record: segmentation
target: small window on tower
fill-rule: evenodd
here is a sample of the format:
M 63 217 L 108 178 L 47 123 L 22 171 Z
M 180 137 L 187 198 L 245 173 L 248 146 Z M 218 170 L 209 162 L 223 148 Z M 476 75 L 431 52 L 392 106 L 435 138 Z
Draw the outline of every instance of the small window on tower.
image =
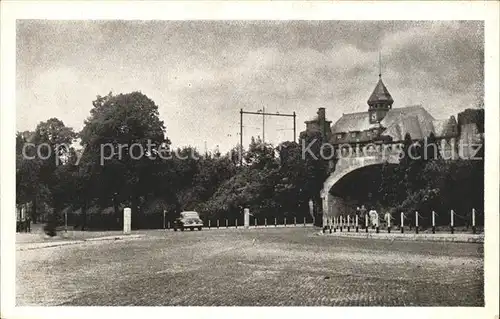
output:
M 337 139 L 342 139 L 342 134 L 338 134 L 337 137 Z
M 351 137 L 354 137 L 352 138 L 356 137 L 356 133 L 354 132 L 352 132 L 351 135 Z
M 369 131 L 367 131 L 367 136 L 370 137 L 371 137 L 371 132 Z

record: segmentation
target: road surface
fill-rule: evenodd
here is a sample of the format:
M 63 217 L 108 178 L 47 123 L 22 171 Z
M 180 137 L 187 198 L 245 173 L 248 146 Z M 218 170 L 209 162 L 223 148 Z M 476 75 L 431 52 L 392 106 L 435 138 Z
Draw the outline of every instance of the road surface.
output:
M 227 229 L 177 232 L 169 231 L 148 231 L 143 239 L 105 241 L 23 251 L 17 251 L 16 305 L 141 306 L 351 306 L 483 306 L 483 245 L 467 243 L 411 242 L 317 236 L 312 228 L 299 228 L 239 229 Z

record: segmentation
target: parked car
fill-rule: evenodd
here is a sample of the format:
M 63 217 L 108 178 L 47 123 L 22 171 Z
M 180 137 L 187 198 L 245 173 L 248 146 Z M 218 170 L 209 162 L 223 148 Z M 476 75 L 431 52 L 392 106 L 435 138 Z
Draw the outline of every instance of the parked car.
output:
M 190 230 L 194 230 L 196 228 L 201 231 L 203 226 L 203 222 L 200 218 L 198 213 L 194 211 L 185 211 L 180 213 L 180 217 L 176 218 L 176 219 L 173 224 L 173 228 L 175 232 L 179 229 L 184 232 L 184 229 L 189 228 Z

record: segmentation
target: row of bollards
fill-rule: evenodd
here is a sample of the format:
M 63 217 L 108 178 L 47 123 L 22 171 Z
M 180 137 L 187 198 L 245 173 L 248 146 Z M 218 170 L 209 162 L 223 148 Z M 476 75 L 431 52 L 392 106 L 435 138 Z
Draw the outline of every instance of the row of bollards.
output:
M 349 214 L 345 220 L 343 215 L 331 218 L 326 218 L 327 225 L 322 229 L 324 233 L 328 228 L 330 233 L 338 231 L 341 232 L 345 229 L 350 233 L 351 225 L 351 218 Z M 450 210 L 450 230 L 451 234 L 454 234 L 455 228 L 455 214 L 454 210 Z M 431 219 L 432 233 L 436 234 L 436 211 L 431 211 Z M 416 211 L 415 211 L 415 233 L 419 234 L 419 220 L 424 218 Z M 392 226 L 391 222 L 393 218 L 390 213 L 387 213 L 385 217 L 387 224 L 387 232 L 391 233 Z M 472 230 L 473 234 L 476 234 L 476 213 L 475 209 L 472 209 L 471 220 L 472 218 Z M 378 234 L 380 231 L 378 216 L 376 214 L 372 227 Z M 404 222 L 406 218 L 405 214 L 401 211 L 400 222 L 400 229 L 401 233 L 404 233 Z M 365 232 L 368 232 L 369 226 L 369 217 L 366 213 L 364 217 L 365 221 Z M 358 215 L 355 215 L 355 231 L 359 233 Z M 411 224 L 410 229 L 411 231 Z
M 170 229 L 171 225 L 170 221 L 166 221 L 164 218 L 163 224 L 163 228 L 166 229 Z M 207 228 L 210 229 L 212 228 L 212 224 L 211 220 L 207 220 Z M 254 220 L 254 226 L 255 228 L 259 227 L 258 220 L 256 217 Z M 238 226 L 245 226 L 243 225 L 238 225 L 238 219 L 235 219 L 234 227 L 238 229 Z M 219 218 L 216 221 L 216 228 L 218 229 L 221 227 Z M 301 224 L 297 224 L 297 220 L 294 216 L 293 223 L 294 227 L 296 227 Z M 304 216 L 302 226 L 305 227 L 307 226 L 307 221 L 305 217 Z M 264 227 L 268 227 L 268 219 L 264 217 Z M 229 220 L 225 218 L 225 227 L 229 229 Z M 276 228 L 279 224 L 277 218 L 274 218 L 274 225 Z M 287 228 L 287 221 L 285 217 L 283 221 L 283 226 Z

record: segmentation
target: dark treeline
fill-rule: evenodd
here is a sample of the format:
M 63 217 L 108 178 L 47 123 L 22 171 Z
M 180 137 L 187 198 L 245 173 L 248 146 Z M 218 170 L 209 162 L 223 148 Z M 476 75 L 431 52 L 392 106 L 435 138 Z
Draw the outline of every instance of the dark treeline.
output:
M 183 210 L 196 210 L 205 218 L 234 220 L 242 217 L 242 209 L 248 206 L 254 216 L 260 218 L 306 217 L 310 219 L 308 203 L 310 198 L 321 208 L 319 194 L 329 169 L 328 162 L 308 155 L 303 159 L 301 144 L 287 141 L 275 146 L 254 138 L 243 154 L 243 166 L 239 163 L 239 145 L 224 155 L 214 151 L 203 155 L 189 145 L 172 151 L 167 129 L 159 117 L 158 106 L 141 92 L 135 92 L 128 94 L 98 96 L 81 132 L 77 133 L 55 117 L 39 123 L 33 132 L 18 132 L 16 139 L 16 200 L 18 205 L 29 204 L 29 214 L 34 223 L 52 219 L 60 221 L 65 212 L 71 217 L 70 224 L 82 229 L 95 228 L 120 228 L 123 207 L 132 207 L 134 227 L 162 227 L 163 211 L 171 221 Z M 370 193 L 370 198 L 363 198 L 364 202 L 388 209 L 411 211 L 417 209 L 424 213 L 431 208 L 441 210 L 475 208 L 482 211 L 483 199 L 483 161 L 445 161 L 437 157 L 423 161 L 403 160 L 400 166 L 380 166 L 380 183 L 362 192 Z M 303 133 L 299 138 L 307 142 L 317 139 L 311 151 L 318 155 L 322 137 L 314 133 Z M 81 141 L 82 149 L 57 147 L 70 144 L 78 137 Z M 27 142 L 50 147 L 23 147 Z M 166 148 L 171 156 L 158 156 Z M 143 154 L 140 147 L 122 147 L 133 144 L 142 146 Z M 111 152 L 122 155 L 111 157 Z

